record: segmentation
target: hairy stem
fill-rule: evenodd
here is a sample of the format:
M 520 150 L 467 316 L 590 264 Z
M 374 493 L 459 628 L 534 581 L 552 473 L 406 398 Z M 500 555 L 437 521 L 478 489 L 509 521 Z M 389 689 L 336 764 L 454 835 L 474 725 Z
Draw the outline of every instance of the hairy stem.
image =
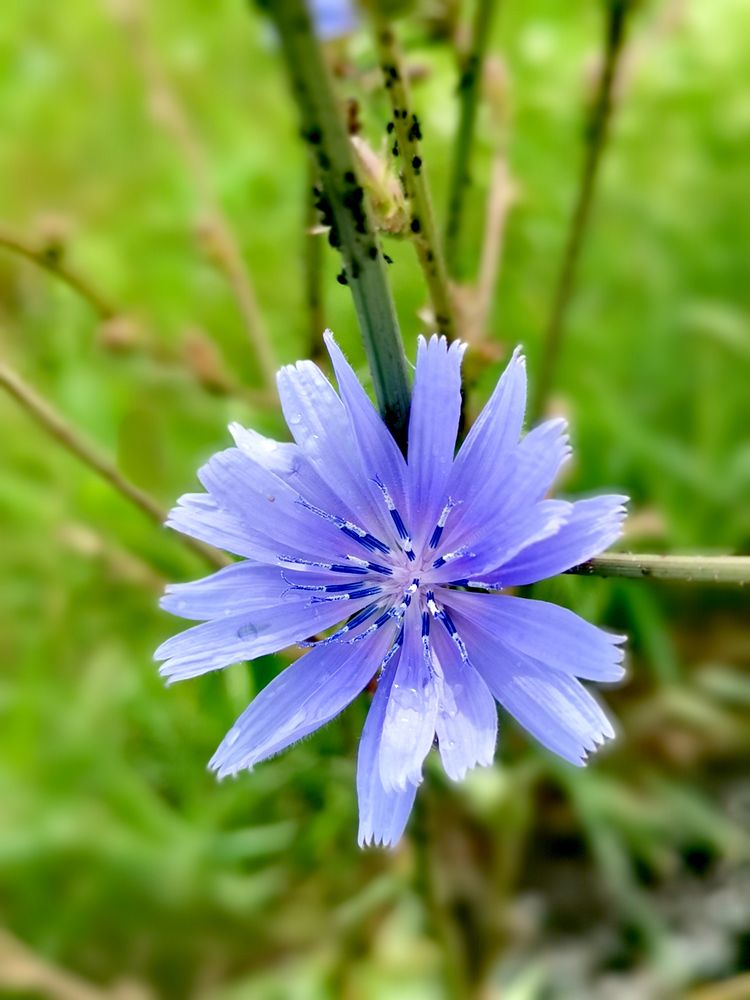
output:
M 115 317 L 119 313 L 114 305 L 105 298 L 84 275 L 65 261 L 63 253 L 57 248 L 43 245 L 38 246 L 14 233 L 4 225 L 0 223 L 0 246 L 28 260 L 51 273 L 87 302 L 102 321 Z
M 586 148 L 575 202 L 569 225 L 549 318 L 545 332 L 539 379 L 533 414 L 537 417 L 543 413 L 554 379 L 559 355 L 565 318 L 574 288 L 576 269 L 584 239 L 587 233 L 596 182 L 612 116 L 614 87 L 624 46 L 626 24 L 633 0 L 608 0 L 604 59 L 586 133 Z
M 566 571 L 571 574 L 680 580 L 690 582 L 742 585 L 750 582 L 750 556 L 653 555 L 645 554 L 604 554 Z
M 293 93 L 301 115 L 303 135 L 315 156 L 321 177 L 318 202 L 324 222 L 330 226 L 329 242 L 341 250 L 345 267 L 338 280 L 350 286 L 381 414 L 401 447 L 405 449 L 410 398 L 406 364 L 395 308 L 385 273 L 385 265 L 363 188 L 357 173 L 357 165 L 326 63 L 314 33 L 304 0 L 266 0 L 265 5 L 277 28 Z
M 493 16 L 498 4 L 497 0 L 477 0 L 470 43 L 460 75 L 458 87 L 460 106 L 460 115 L 453 155 L 445 236 L 445 251 L 447 268 L 452 277 L 461 278 L 461 245 L 464 217 L 465 195 L 470 183 L 470 167 L 474 142 L 483 71 L 483 65 L 491 30 Z
M 392 153 L 399 160 L 401 182 L 410 208 L 410 232 L 429 291 L 437 330 L 451 341 L 456 335 L 454 313 L 443 255 L 435 223 L 432 203 L 420 141 L 422 136 L 420 121 L 412 107 L 405 68 L 394 30 L 377 6 L 373 4 L 373 16 L 378 54 L 394 116 L 388 127 L 393 140 Z
M 0 362 L 0 387 L 9 393 L 34 420 L 53 438 L 109 484 L 127 500 L 142 511 L 152 521 L 162 526 L 168 513 L 147 493 L 124 477 L 113 463 L 75 429 L 69 425 L 58 412 L 5 363 Z M 219 568 L 228 564 L 230 560 L 219 552 L 197 540 L 183 534 L 175 534 L 176 538 L 199 555 L 213 568 Z

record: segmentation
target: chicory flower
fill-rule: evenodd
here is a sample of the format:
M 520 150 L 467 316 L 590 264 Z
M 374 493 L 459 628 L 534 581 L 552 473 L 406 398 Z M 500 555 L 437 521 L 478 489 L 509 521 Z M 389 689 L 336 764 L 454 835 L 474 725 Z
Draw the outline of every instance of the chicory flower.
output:
M 526 396 L 525 361 L 518 349 L 478 419 L 455 455 L 460 412 L 462 345 L 435 338 L 419 341 L 405 459 L 329 332 L 326 337 L 339 392 L 310 360 L 283 368 L 277 377 L 281 403 L 294 443 L 278 443 L 235 424 L 230 427 L 236 446 L 214 455 L 198 473 L 206 493 L 184 495 L 166 522 L 172 527 L 243 558 L 203 580 L 169 586 L 161 604 L 167 611 L 202 623 L 166 641 L 156 653 L 169 682 L 187 678 L 297 644 L 307 651 L 259 693 L 229 731 L 210 763 L 220 777 L 253 767 L 330 721 L 376 679 L 377 684 L 360 741 L 357 774 L 361 843 L 395 844 L 404 830 L 422 774 L 424 760 L 435 742 L 447 776 L 460 781 L 471 767 L 492 763 L 497 739 L 497 702 L 543 745 L 577 766 L 614 732 L 606 716 L 580 679 L 612 683 L 622 677 L 623 637 L 608 634 L 560 606 L 499 592 L 561 573 L 606 549 L 620 535 L 626 497 L 609 495 L 570 502 L 546 497 L 570 451 L 564 420 L 548 420 L 522 436 Z

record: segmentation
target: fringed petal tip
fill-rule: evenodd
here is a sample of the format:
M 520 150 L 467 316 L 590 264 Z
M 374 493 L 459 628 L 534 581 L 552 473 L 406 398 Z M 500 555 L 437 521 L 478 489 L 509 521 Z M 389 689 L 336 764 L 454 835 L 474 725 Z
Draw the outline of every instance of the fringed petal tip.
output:
M 377 848 L 394 849 L 401 840 L 402 832 L 392 836 L 391 832 L 376 832 L 371 829 L 363 830 L 360 828 L 358 835 L 358 846 L 363 849 L 366 848 Z
M 456 354 L 463 355 L 469 346 L 467 342 L 456 339 L 449 342 L 445 335 L 434 333 L 427 337 L 421 333 L 418 337 L 417 346 L 417 353 L 418 357 L 424 351 L 435 351 L 442 350 L 445 355 Z

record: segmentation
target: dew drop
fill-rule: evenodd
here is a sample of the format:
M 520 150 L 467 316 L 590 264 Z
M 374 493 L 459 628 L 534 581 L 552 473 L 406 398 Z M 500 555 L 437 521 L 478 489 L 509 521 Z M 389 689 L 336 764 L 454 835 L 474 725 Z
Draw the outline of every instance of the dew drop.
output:
M 237 637 L 241 639 L 250 639 L 258 637 L 258 630 L 254 624 L 249 623 L 244 625 L 237 629 Z

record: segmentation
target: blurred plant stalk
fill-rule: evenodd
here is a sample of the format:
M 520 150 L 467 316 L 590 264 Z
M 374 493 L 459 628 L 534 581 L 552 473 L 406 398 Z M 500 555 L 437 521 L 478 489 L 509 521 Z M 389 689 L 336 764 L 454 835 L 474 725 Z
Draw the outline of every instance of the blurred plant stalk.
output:
M 555 378 L 565 320 L 574 289 L 577 266 L 589 223 L 596 184 L 603 153 L 605 149 L 615 102 L 615 90 L 620 64 L 624 49 L 627 20 L 637 0 L 606 0 L 607 9 L 603 61 L 586 131 L 586 145 L 577 194 L 569 225 L 542 347 L 540 372 L 531 415 L 538 419 L 543 413 Z
M 113 462 L 82 436 L 80 432 L 67 423 L 57 411 L 4 362 L 0 360 L 0 387 L 16 400 L 20 405 L 44 430 L 67 450 L 114 488 L 117 492 L 140 510 L 154 523 L 162 527 L 168 514 L 153 497 L 124 477 Z M 174 534 L 179 540 L 212 567 L 218 569 L 231 562 L 225 555 L 197 540 L 180 534 Z
M 338 281 L 350 286 L 381 415 L 401 447 L 405 450 L 410 398 L 406 364 L 396 312 L 385 270 L 385 264 L 358 167 L 329 71 L 303 0 L 266 0 L 263 4 L 277 29 L 293 95 L 302 119 L 302 133 L 317 163 L 321 185 L 318 203 L 324 224 L 330 225 L 329 242 L 341 252 L 345 264 Z
M 476 131 L 476 123 L 481 93 L 485 57 L 491 33 L 494 14 L 499 5 L 498 0 L 476 0 L 470 43 L 463 60 L 458 86 L 460 106 L 458 127 L 453 153 L 453 162 L 450 182 L 447 219 L 445 234 L 445 247 L 446 265 L 451 276 L 455 279 L 461 278 L 461 249 L 465 208 L 465 196 L 471 182 L 470 169 Z
M 55 240 L 44 239 L 34 242 L 19 235 L 0 222 L 0 246 L 18 255 L 23 257 L 54 275 L 87 302 L 102 321 L 110 320 L 119 315 L 119 311 L 89 280 L 86 276 L 65 260 L 65 244 Z

